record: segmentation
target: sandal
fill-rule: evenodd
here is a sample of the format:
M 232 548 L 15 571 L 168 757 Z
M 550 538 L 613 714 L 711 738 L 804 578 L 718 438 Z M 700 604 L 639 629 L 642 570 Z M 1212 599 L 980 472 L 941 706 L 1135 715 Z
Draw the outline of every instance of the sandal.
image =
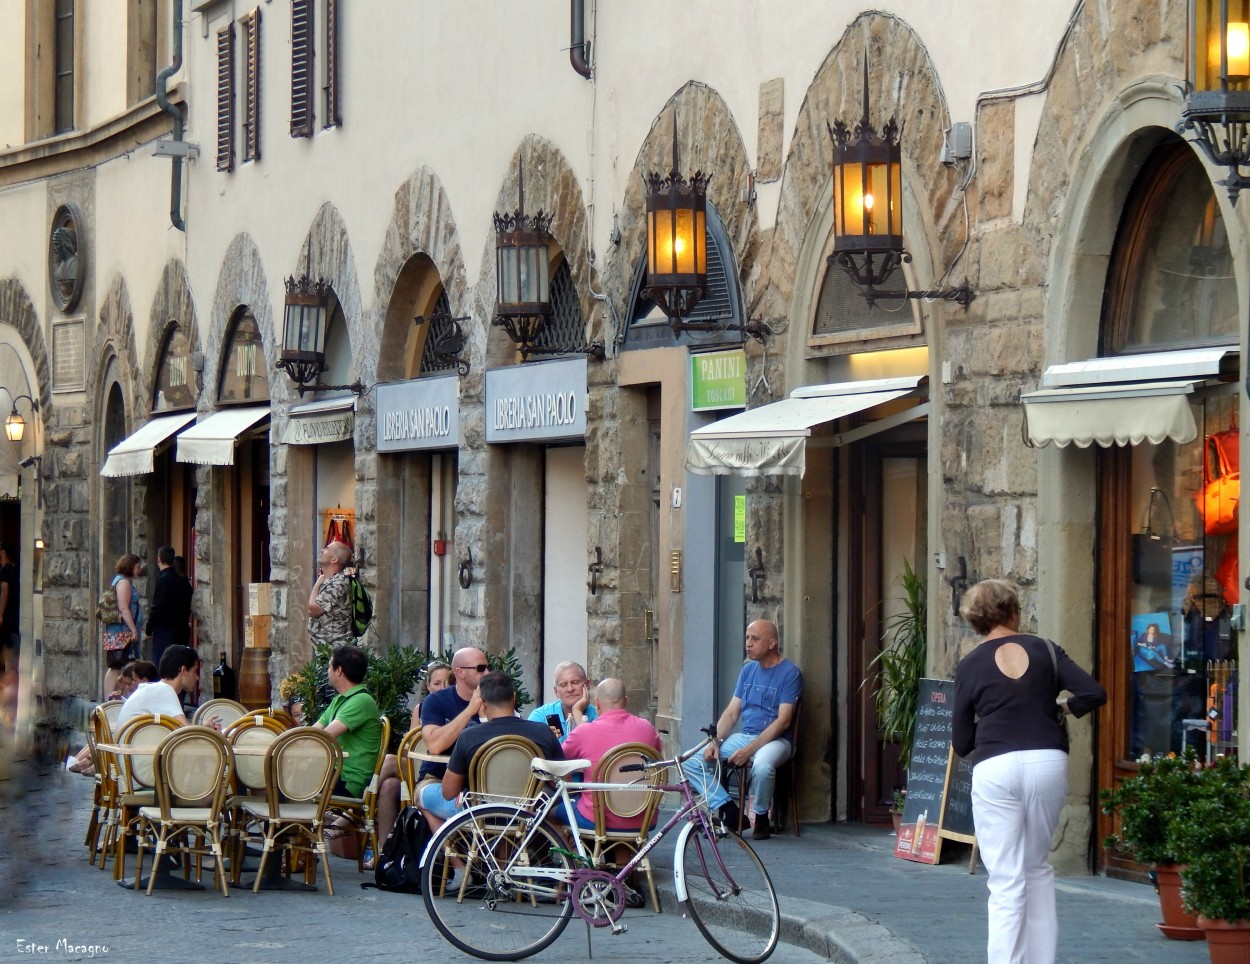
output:
M 355 833 L 355 828 L 350 825 L 342 825 L 334 824 L 323 829 L 323 838 L 327 841 L 331 841 L 338 840 Z

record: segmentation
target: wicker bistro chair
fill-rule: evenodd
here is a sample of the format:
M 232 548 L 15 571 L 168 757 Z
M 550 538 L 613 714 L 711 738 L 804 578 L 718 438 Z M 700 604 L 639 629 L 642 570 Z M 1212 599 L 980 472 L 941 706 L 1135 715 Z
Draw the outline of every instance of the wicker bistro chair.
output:
M 234 766 L 233 753 L 223 737 L 212 727 L 190 725 L 170 734 L 158 747 L 153 761 L 157 805 L 139 807 L 139 832 L 136 878 L 142 875 L 143 853 L 150 846 L 154 846 L 154 860 L 157 865 L 165 853 L 180 853 L 186 858 L 195 855 L 197 876 L 202 868 L 202 858 L 210 853 L 214 859 L 214 875 L 224 897 L 229 897 L 222 840 L 223 817 Z M 149 877 L 147 893 L 151 894 L 157 875 L 155 866 Z
M 122 701 L 109 701 L 96 707 L 91 714 L 87 738 L 95 771 L 92 809 L 83 843 L 89 849 L 89 863 L 94 865 L 97 852 L 100 856 L 100 864 L 103 868 L 107 851 L 101 846 L 103 831 L 117 795 L 117 784 L 103 753 L 98 748 L 99 744 L 113 742 L 113 725 L 109 718 L 110 709 L 113 713 L 114 723 Z
M 214 717 L 220 718 L 223 730 L 230 724 L 249 713 L 248 709 L 239 702 L 223 698 L 215 698 L 207 701 L 196 709 L 190 722 L 195 725 L 208 725 L 208 721 Z
M 662 799 L 662 792 L 637 790 L 584 791 L 592 796 L 595 824 L 594 830 L 579 829 L 578 833 L 592 844 L 592 858 L 596 867 L 603 865 L 621 866 L 647 842 Z M 660 784 L 664 775 L 663 770 L 655 770 L 646 775 L 635 772 L 622 773 L 622 765 L 659 760 L 659 754 L 649 745 L 636 742 L 615 747 L 602 757 L 594 771 L 592 782 L 611 783 L 635 782 L 641 786 Z M 653 909 L 660 914 L 661 907 L 650 857 L 645 857 L 640 866 L 645 874 Z M 610 829 L 607 824 L 609 815 L 629 820 L 637 829 Z M 625 859 L 613 858 L 615 852 L 625 850 Z
M 116 734 L 115 744 L 138 747 L 148 752 L 125 754 L 101 754 L 110 758 L 106 764 L 115 775 L 118 790 L 116 799 L 115 820 L 112 816 L 105 832 L 104 847 L 114 849 L 114 878 L 120 881 L 125 875 L 125 846 L 127 837 L 136 836 L 139 808 L 156 804 L 154 759 L 156 750 L 172 731 L 180 728 L 181 724 L 173 717 L 156 714 L 142 714 L 126 722 Z
M 381 725 L 381 734 L 378 754 L 371 778 L 360 798 L 335 795 L 330 798 L 329 810 L 352 821 L 356 828 L 358 872 L 364 873 L 364 855 L 367 848 L 371 848 L 375 856 L 380 852 L 376 826 L 376 814 L 381 770 L 388 752 L 391 728 L 390 721 L 384 714 L 379 717 Z
M 243 854 L 242 844 L 248 821 L 242 805 L 248 801 L 264 803 L 266 789 L 265 752 L 286 728 L 281 722 L 264 713 L 257 713 L 241 717 L 225 728 L 223 736 L 235 752 L 234 787 L 227 804 L 227 816 L 232 838 L 241 845 L 235 848 L 234 859 L 241 861 Z
M 264 801 L 246 799 L 241 806 L 248 820 L 263 827 L 264 838 L 263 851 L 253 890 L 258 893 L 265 876 L 266 865 L 274 850 L 280 848 L 292 852 L 291 867 L 295 864 L 294 856 L 299 853 L 320 858 L 329 895 L 334 896 L 328 853 L 323 831 L 333 788 L 341 772 L 342 752 L 336 740 L 320 729 L 312 727 L 296 727 L 279 734 L 264 757 L 266 793 Z M 236 860 L 234 877 L 237 883 L 241 861 Z M 307 862 L 308 873 L 315 873 L 314 864 Z
M 421 734 L 421 726 L 411 729 L 402 739 L 397 752 L 397 770 L 400 781 L 400 809 L 409 805 L 415 800 L 416 787 L 419 780 L 419 761 L 412 759 L 409 755 L 414 752 L 426 752 L 427 748 Z
M 791 831 L 797 838 L 801 833 L 798 810 L 797 781 L 797 763 L 802 702 L 801 697 L 795 704 L 793 724 L 794 751 L 789 759 L 777 769 L 773 806 L 770 812 L 774 814 L 783 813 L 785 808 L 778 806 L 778 795 L 776 791 L 784 790 L 790 812 Z M 726 787 L 735 786 L 739 815 L 737 830 L 740 834 L 747 821 L 747 799 L 750 792 L 750 765 L 739 766 L 723 763 Z M 782 825 L 778 822 L 773 829 L 780 830 Z

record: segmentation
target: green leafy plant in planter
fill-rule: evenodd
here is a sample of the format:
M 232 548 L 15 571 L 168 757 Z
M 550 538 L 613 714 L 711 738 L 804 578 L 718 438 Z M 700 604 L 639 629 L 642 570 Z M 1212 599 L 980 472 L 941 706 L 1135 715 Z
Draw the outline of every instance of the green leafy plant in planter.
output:
M 1184 811 L 1167 814 L 1168 832 L 1176 848 L 1177 860 L 1185 865 L 1182 875 L 1182 894 L 1187 910 L 1209 920 L 1232 922 L 1250 921 L 1250 765 L 1238 764 L 1232 757 L 1223 757 L 1199 773 L 1195 796 Z
M 1103 844 L 1144 863 L 1171 864 L 1178 862 L 1177 845 L 1171 835 L 1168 816 L 1186 814 L 1199 793 L 1199 782 L 1202 776 L 1195 752 L 1192 747 L 1186 747 L 1183 753 L 1141 757 L 1138 775 L 1126 778 L 1118 787 L 1101 790 L 1099 799 L 1104 813 L 1118 815 L 1120 823 L 1119 832 L 1106 838 Z
M 927 606 L 925 585 L 905 558 L 903 572 L 897 581 L 903 592 L 901 599 L 903 609 L 887 621 L 887 639 L 881 651 L 869 664 L 870 674 L 862 685 L 876 684 L 875 706 L 878 723 L 883 729 L 885 737 L 898 742 L 900 763 L 906 769 L 909 764 L 918 712 L 919 683 L 924 674 L 927 651 Z
M 390 750 L 394 751 L 407 730 L 412 711 L 411 695 L 422 678 L 426 664 L 437 660 L 450 661 L 450 654 L 428 653 L 411 646 L 395 646 L 378 652 L 368 646 L 363 646 L 368 665 L 364 683 L 367 691 L 373 696 L 381 712 L 391 720 L 392 730 Z M 334 646 L 317 643 L 312 659 L 303 667 L 283 680 L 279 688 L 280 697 L 288 704 L 301 704 L 303 723 L 314 723 L 336 695 L 328 680 L 328 668 Z M 487 654 L 487 661 L 492 671 L 505 671 L 511 676 L 517 691 L 518 708 L 533 701 L 523 681 L 523 670 L 514 649 L 502 654 Z

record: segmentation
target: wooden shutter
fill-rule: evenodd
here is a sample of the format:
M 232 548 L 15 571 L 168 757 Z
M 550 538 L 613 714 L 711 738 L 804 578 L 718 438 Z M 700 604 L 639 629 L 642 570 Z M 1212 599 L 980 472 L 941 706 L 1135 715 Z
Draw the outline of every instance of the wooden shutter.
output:
M 234 163 L 234 24 L 228 24 L 217 32 L 217 113 L 217 151 L 216 168 L 220 171 L 232 171 Z
M 325 127 L 343 126 L 340 111 L 340 102 L 338 53 L 339 47 L 338 38 L 339 32 L 338 28 L 339 6 L 338 0 L 326 0 L 325 59 Z
M 291 80 L 291 110 L 290 133 L 291 137 L 311 137 L 314 129 L 314 108 L 313 95 L 315 87 L 314 58 L 314 14 L 315 0 L 292 0 L 292 28 L 291 43 L 292 57 Z
M 245 33 L 245 106 L 243 114 L 243 161 L 258 160 L 260 157 L 260 9 L 257 8 L 241 20 Z

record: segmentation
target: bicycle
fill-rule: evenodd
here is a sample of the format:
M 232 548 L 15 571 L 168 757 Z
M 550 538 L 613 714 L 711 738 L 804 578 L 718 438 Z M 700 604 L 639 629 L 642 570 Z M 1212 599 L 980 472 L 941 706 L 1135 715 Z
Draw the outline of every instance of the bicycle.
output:
M 721 955 L 740 964 L 759 964 L 771 955 L 779 941 L 780 917 L 777 895 L 767 872 L 750 845 L 711 814 L 704 795 L 696 795 L 680 764 L 702 752 L 716 731 L 709 726 L 707 739 L 673 759 L 625 765 L 621 771 L 652 773 L 675 766 L 681 777 L 677 783 L 569 783 L 562 779 L 588 766 L 588 761 L 532 760 L 532 771 L 547 784 L 536 798 L 518 803 L 490 802 L 474 805 L 450 818 L 432 837 L 421 859 L 422 892 L 427 912 L 442 935 L 457 948 L 483 960 L 518 960 L 541 952 L 561 935 L 574 913 L 591 927 L 609 927 L 614 935 L 628 930 L 620 920 L 626 906 L 626 879 L 654 847 L 681 823 L 674 856 L 674 882 L 679 902 L 684 903 L 700 932 Z M 571 792 L 624 789 L 680 793 L 684 802 L 615 874 L 594 867 L 578 833 Z M 548 821 L 561 806 L 568 825 Z M 564 836 L 565 825 L 570 831 L 571 849 Z

